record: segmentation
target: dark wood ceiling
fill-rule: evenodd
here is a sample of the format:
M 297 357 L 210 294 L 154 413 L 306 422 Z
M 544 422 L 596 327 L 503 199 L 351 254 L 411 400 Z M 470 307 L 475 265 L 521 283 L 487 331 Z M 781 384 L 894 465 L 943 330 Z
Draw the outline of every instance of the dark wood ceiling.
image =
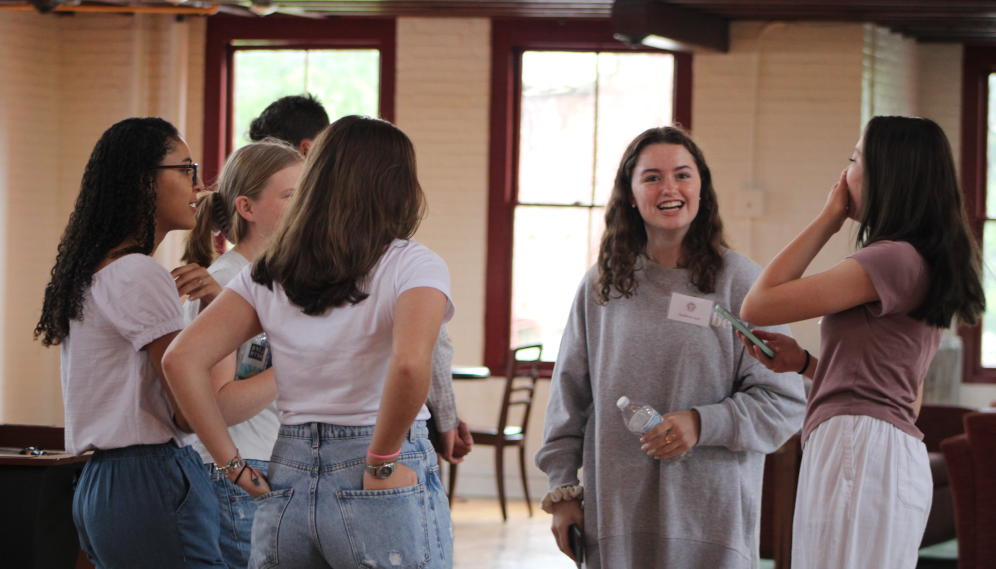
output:
M 687 10 L 686 14 L 707 16 L 722 22 L 743 20 L 828 21 L 871 22 L 924 42 L 996 42 L 996 1 L 992 0 L 625 0 L 664 5 L 670 10 Z M 335 16 L 380 16 L 493 17 L 609 18 L 612 13 L 613 0 L 186 0 L 129 0 L 82 0 L 86 6 L 116 4 L 169 6 L 175 4 L 181 9 L 186 6 L 206 8 L 216 3 L 222 12 L 249 14 L 247 9 L 252 2 L 279 8 L 281 12 L 314 17 Z M 36 4 L 80 2 L 73 0 L 29 0 Z M 0 0 L 0 5 L 26 4 L 28 0 Z M 58 11 L 73 11 L 68 5 Z
M 872 22 L 921 41 L 953 41 L 957 42 L 996 41 L 996 1 L 984 0 L 646 0 L 685 8 L 731 21 L 744 20 L 796 20 Z M 256 0 L 262 2 L 273 2 L 282 7 L 314 13 L 337 15 L 475 16 L 494 17 L 550 17 L 565 18 L 588 17 L 609 17 L 612 9 L 612 0 Z M 224 5 L 246 5 L 248 0 L 219 0 Z
M 984 0 L 667 0 L 668 3 L 711 14 L 731 20 L 791 20 L 872 22 L 921 41 L 996 41 L 996 2 Z

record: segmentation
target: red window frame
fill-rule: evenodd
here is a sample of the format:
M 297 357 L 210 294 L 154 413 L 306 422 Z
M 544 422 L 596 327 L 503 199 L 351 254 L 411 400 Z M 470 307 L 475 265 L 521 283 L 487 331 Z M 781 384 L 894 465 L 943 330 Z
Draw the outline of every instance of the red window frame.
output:
M 205 77 L 204 137 L 202 166 L 203 178 L 207 183 L 215 180 L 226 158 L 233 149 L 231 130 L 233 108 L 234 52 L 243 49 L 264 49 L 268 48 L 303 49 L 359 48 L 378 49 L 380 54 L 379 114 L 382 119 L 393 122 L 395 113 L 396 41 L 396 19 L 370 18 L 340 18 L 314 19 L 277 15 L 255 18 L 222 15 L 209 18 L 207 29 Z M 235 41 L 261 41 L 265 46 L 236 46 Z
M 492 370 L 504 369 L 511 338 L 512 262 L 514 210 L 517 203 L 517 168 L 522 52 L 529 50 L 644 52 L 662 53 L 660 49 L 631 50 L 615 39 L 609 20 L 566 20 L 524 19 L 506 20 L 497 19 L 492 21 L 492 83 L 490 140 L 488 238 L 484 362 Z M 674 120 L 687 129 L 691 128 L 692 72 L 692 54 L 672 52 L 675 57 L 673 107 Z M 553 366 L 552 362 L 544 364 L 542 370 L 549 375 Z
M 971 226 L 977 238 L 981 244 L 984 224 L 986 218 L 987 141 L 988 97 L 988 75 L 996 72 L 996 47 L 989 45 L 965 45 L 963 59 L 961 166 L 962 189 Z M 981 362 L 982 325 L 963 326 L 958 330 L 963 342 L 963 383 L 996 383 L 996 368 L 984 368 Z M 988 299 L 991 304 L 995 299 Z

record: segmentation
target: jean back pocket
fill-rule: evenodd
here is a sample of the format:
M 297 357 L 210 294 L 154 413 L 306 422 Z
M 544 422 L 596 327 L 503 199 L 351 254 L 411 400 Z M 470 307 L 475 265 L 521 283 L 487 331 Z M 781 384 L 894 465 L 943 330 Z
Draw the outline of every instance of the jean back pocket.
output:
M 426 566 L 431 559 L 427 507 L 427 492 L 424 483 L 413 486 L 388 490 L 341 490 L 336 492 L 356 566 L 360 568 L 376 568 L 419 569 Z
M 289 488 L 266 493 L 256 498 L 257 507 L 252 526 L 251 539 L 250 569 L 268 569 L 278 564 L 279 560 L 278 549 L 278 540 L 281 521 L 285 511 L 290 502 L 293 495 L 293 488 Z

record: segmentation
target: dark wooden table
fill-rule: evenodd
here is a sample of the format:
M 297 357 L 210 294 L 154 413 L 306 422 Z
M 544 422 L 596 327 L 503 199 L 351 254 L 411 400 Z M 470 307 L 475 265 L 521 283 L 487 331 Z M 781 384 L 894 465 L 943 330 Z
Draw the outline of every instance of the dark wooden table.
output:
M 64 435 L 63 428 L 25 425 L 0 425 L 0 487 L 6 489 L 0 495 L 0 566 L 30 569 L 75 568 L 80 556 L 78 536 L 72 517 L 73 487 L 90 455 L 74 456 L 63 452 Z M 27 446 L 45 450 L 48 454 L 37 456 L 18 454 Z

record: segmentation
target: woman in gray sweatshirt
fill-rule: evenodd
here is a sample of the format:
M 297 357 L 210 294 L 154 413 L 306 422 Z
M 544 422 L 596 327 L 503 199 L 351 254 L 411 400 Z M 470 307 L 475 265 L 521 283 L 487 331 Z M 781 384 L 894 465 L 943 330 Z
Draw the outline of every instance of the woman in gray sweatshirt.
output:
M 667 567 L 752 568 L 758 566 L 758 532 L 764 455 L 775 450 L 801 427 L 805 404 L 802 380 L 796 373 L 775 374 L 747 355 L 730 325 L 711 312 L 715 302 L 735 313 L 761 269 L 751 260 L 726 248 L 715 191 L 702 153 L 686 133 L 675 127 L 646 130 L 631 143 L 622 159 L 608 206 L 598 262 L 582 280 L 569 317 L 554 374 L 542 445 L 536 456 L 537 465 L 549 476 L 550 491 L 542 506 L 554 515 L 553 531 L 561 550 L 571 556 L 567 533 L 571 523 L 584 528 L 586 567 L 614 569 Z M 622 396 L 651 405 L 664 416 L 661 423 L 641 437 L 628 431 L 615 402 Z M 584 466 L 583 490 L 577 475 Z

